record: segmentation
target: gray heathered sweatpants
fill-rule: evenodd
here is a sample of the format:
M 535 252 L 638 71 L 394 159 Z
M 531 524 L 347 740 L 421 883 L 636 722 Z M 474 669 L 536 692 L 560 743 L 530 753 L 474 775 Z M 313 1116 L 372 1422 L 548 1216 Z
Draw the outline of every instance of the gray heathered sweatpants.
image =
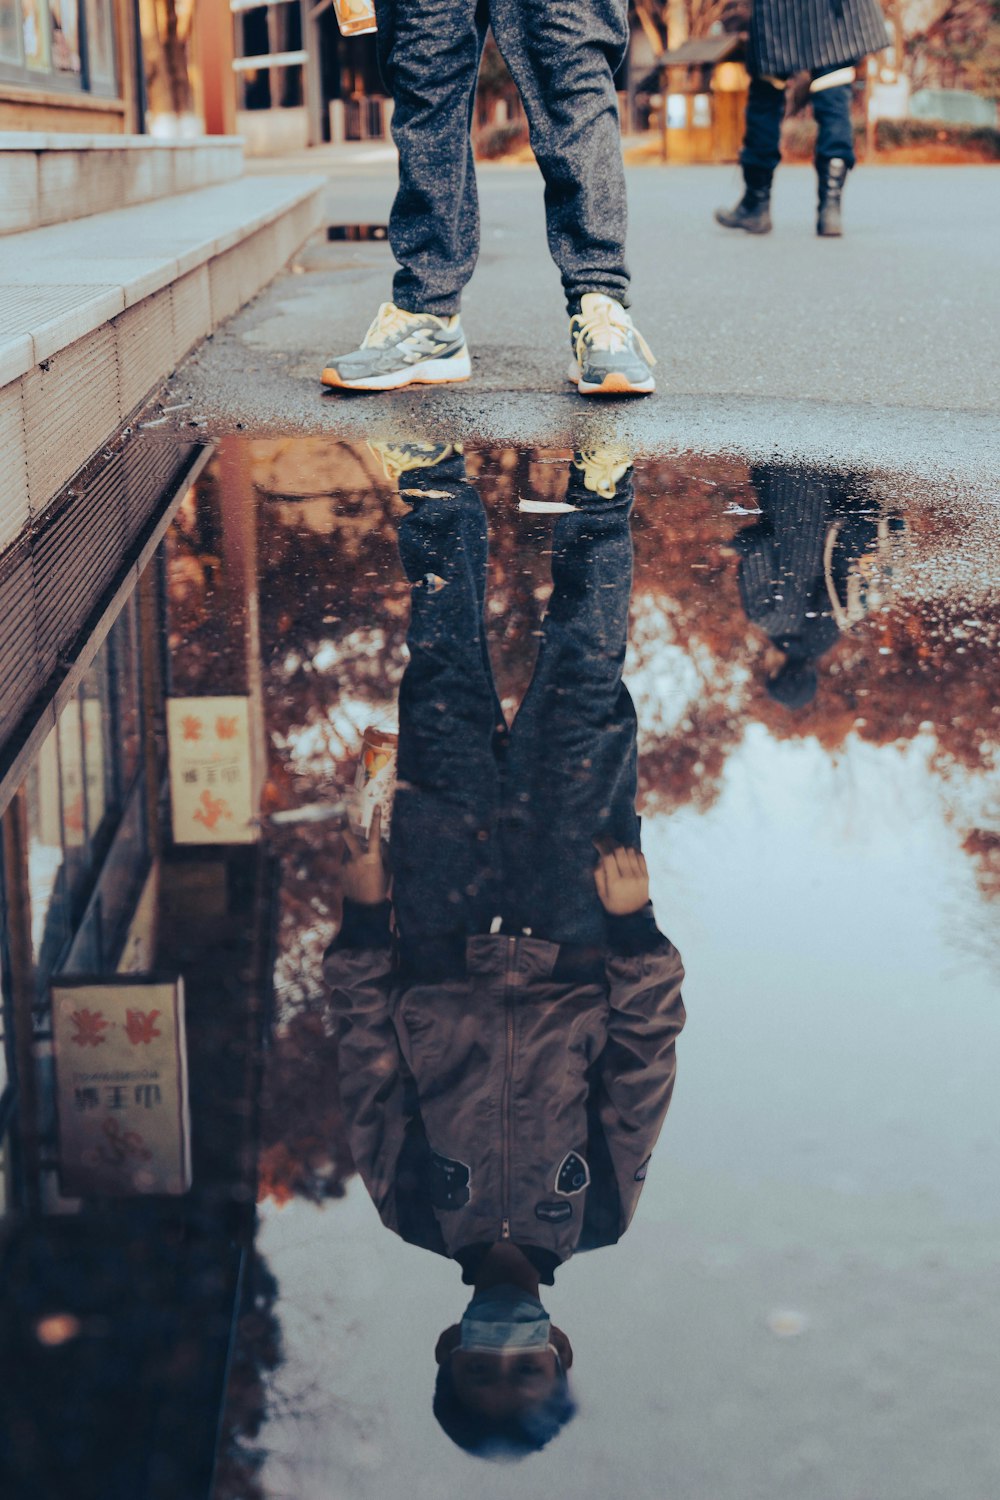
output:
M 393 299 L 403 309 L 449 315 L 459 310 L 461 291 L 474 271 L 479 249 L 479 207 L 469 134 L 480 58 L 489 25 L 521 95 L 528 119 L 532 146 L 544 178 L 548 243 L 561 275 L 570 313 L 577 311 L 584 292 L 601 291 L 627 304 L 629 273 L 625 262 L 626 198 L 613 77 L 629 43 L 625 0 L 376 0 L 380 67 L 394 101 L 393 136 L 400 154 L 400 182 L 389 224 L 389 240 L 400 269 L 394 278 Z

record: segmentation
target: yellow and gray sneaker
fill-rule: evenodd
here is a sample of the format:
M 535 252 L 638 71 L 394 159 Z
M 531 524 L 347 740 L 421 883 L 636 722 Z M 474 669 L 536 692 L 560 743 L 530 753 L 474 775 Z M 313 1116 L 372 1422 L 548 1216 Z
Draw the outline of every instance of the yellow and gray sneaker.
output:
M 610 395 L 647 394 L 656 390 L 652 369 L 656 361 L 645 339 L 635 327 L 629 314 L 619 302 L 603 293 L 586 293 L 581 300 L 581 311 L 570 319 L 570 331 L 573 359 L 567 375 L 582 395 Z
M 614 446 L 608 446 L 576 451 L 572 464 L 582 475 L 585 489 L 605 499 L 613 499 L 617 494 L 620 483 L 633 466 L 633 454 L 627 449 Z
M 428 441 L 398 442 L 388 442 L 373 439 L 368 442 L 369 450 L 380 460 L 386 479 L 397 484 L 404 474 L 415 470 L 435 467 L 454 455 L 462 455 L 464 449 L 460 443 L 435 443 Z
M 468 380 L 471 373 L 470 357 L 458 314 L 449 317 L 405 311 L 389 302 L 382 304 L 359 349 L 332 359 L 322 372 L 322 383 L 330 388 L 369 391 L 397 389 L 413 384 L 436 384 Z

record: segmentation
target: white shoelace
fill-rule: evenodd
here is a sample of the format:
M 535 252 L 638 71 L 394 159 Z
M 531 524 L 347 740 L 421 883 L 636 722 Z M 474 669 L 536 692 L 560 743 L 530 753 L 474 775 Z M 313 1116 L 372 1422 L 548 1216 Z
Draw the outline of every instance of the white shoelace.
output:
M 587 316 L 580 314 L 580 320 L 575 337 L 575 350 L 579 359 L 581 344 L 598 351 L 615 353 L 627 351 L 630 336 L 634 338 L 648 363 L 652 366 L 656 361 L 648 344 L 634 324 L 626 311 L 610 301 L 602 301 L 593 306 Z
M 382 304 L 363 341 L 362 348 L 384 348 L 396 333 L 405 330 L 421 320 L 420 315 L 411 313 L 397 307 L 391 302 Z

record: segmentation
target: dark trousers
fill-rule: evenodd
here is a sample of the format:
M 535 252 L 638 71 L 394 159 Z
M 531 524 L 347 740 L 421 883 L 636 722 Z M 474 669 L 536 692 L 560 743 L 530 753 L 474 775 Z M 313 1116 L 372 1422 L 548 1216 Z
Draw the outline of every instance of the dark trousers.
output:
M 781 160 L 780 135 L 785 109 L 785 91 L 758 77 L 751 80 L 746 112 L 744 140 L 739 162 L 746 169 L 773 172 Z M 852 169 L 856 162 L 853 144 L 853 131 L 850 115 L 851 85 L 843 84 L 809 95 L 818 130 L 815 158 L 818 169 L 833 158 L 841 158 Z
M 593 879 L 595 835 L 638 848 L 636 718 L 630 695 L 622 682 L 631 585 L 630 480 L 623 481 L 614 500 L 599 499 L 575 482 L 567 498 L 582 509 L 557 518 L 552 535 L 553 585 L 533 678 L 510 731 L 505 725 L 488 657 L 483 617 L 487 566 L 487 520 L 476 491 L 461 479 L 444 480 L 441 466 L 423 473 L 430 492 L 401 523 L 398 546 L 413 588 L 408 667 L 401 685 L 398 778 L 391 839 L 394 907 L 403 946 L 486 931 L 499 915 L 505 929 L 587 948 L 604 945 L 604 918 Z
M 489 25 L 524 101 L 533 148 L 545 181 L 545 205 L 549 247 L 562 276 L 569 311 L 575 312 L 585 291 L 602 291 L 625 303 L 630 279 L 624 256 L 626 201 L 613 75 L 626 53 L 628 30 L 624 0 L 426 0 L 376 0 L 380 67 L 395 104 L 392 128 L 399 155 L 399 186 L 389 223 L 389 241 L 400 268 L 394 280 L 393 301 L 407 310 L 449 315 L 459 310 L 461 292 L 474 271 L 479 249 L 479 211 L 470 135 L 478 66 Z

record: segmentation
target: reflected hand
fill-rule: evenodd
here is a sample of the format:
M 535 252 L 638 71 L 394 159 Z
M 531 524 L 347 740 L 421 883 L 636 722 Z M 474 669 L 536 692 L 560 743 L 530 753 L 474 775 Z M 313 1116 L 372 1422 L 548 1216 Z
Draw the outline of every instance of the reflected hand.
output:
M 381 809 L 375 808 L 367 840 L 363 842 L 352 832 L 345 830 L 342 835 L 346 852 L 341 874 L 344 894 L 346 898 L 362 904 L 376 905 L 387 899 L 389 880 L 381 839 Z
M 641 910 L 649 900 L 649 881 L 646 861 L 640 850 L 627 848 L 606 839 L 594 841 L 601 856 L 594 873 L 599 898 L 604 908 L 610 915 L 625 916 Z

